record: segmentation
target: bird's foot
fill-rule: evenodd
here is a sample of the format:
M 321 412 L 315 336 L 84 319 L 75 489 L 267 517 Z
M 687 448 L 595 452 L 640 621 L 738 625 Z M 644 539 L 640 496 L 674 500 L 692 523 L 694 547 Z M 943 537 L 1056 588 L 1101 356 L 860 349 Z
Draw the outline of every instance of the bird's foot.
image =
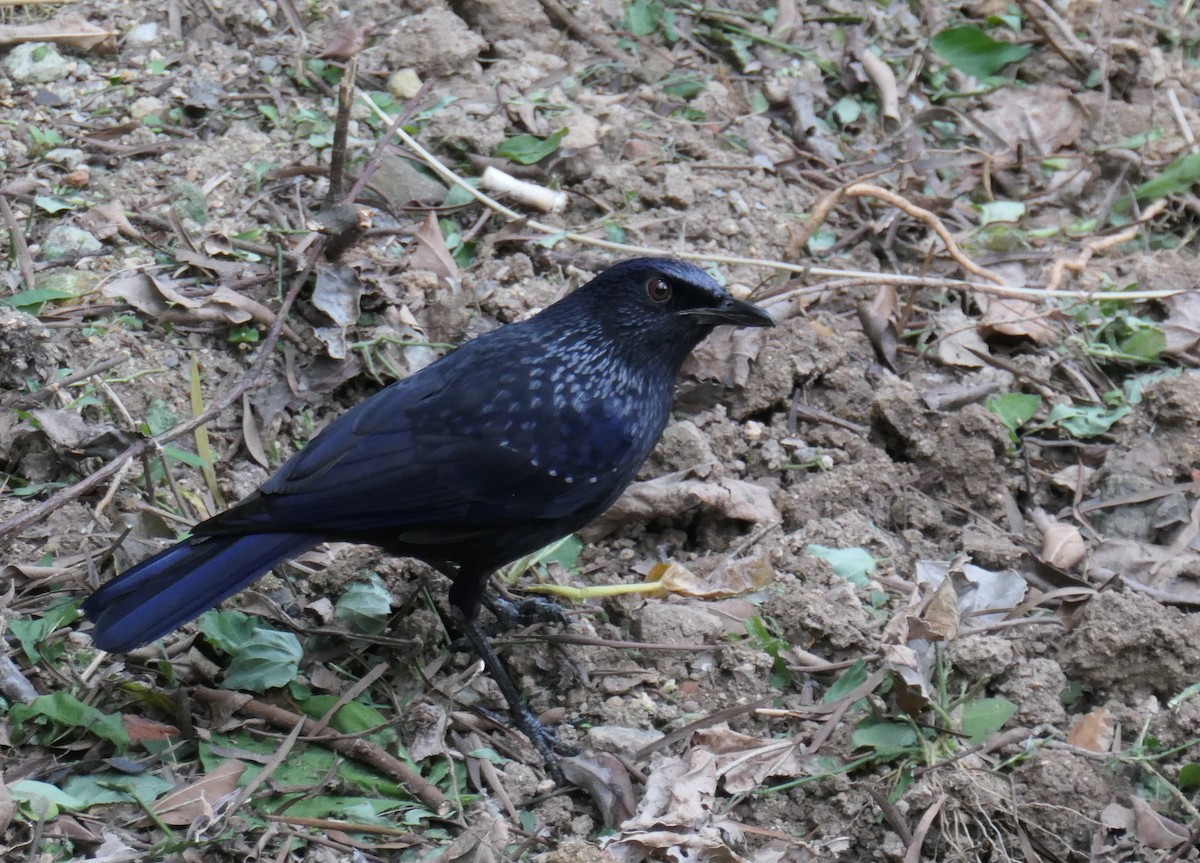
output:
M 568 624 L 568 618 L 561 606 L 554 602 L 540 597 L 532 597 L 516 602 L 495 594 L 487 600 L 487 605 L 496 617 L 500 631 L 507 631 L 540 623 L 553 623 L 563 625 Z
M 560 741 L 551 729 L 537 718 L 527 708 L 523 707 L 512 712 L 513 724 L 527 737 L 542 757 L 549 773 L 559 786 L 567 784 L 558 762 L 558 756 L 573 756 L 578 754 L 578 750 Z

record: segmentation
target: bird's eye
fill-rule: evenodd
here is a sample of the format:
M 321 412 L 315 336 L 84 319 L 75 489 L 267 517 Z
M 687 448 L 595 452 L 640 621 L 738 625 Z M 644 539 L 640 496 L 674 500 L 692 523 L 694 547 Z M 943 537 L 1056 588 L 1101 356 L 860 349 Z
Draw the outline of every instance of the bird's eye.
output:
M 662 277 L 653 277 L 647 281 L 646 287 L 649 298 L 657 303 L 665 303 L 672 297 L 672 291 L 671 287 Z

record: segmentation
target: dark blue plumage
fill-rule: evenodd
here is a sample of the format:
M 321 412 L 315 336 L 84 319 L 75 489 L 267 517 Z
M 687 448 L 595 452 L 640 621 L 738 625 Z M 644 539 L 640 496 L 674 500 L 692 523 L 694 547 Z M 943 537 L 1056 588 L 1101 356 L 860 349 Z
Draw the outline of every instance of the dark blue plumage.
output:
M 332 423 L 246 500 L 193 528 L 191 537 L 135 567 L 102 587 L 83 604 L 98 647 L 121 652 L 162 636 L 246 586 L 265 571 L 324 540 L 367 542 L 430 563 L 452 578 L 451 604 L 471 630 L 488 576 L 499 567 L 587 524 L 611 505 L 629 483 L 661 435 L 668 418 L 676 376 L 685 357 L 717 325 L 765 326 L 771 319 L 756 307 L 733 299 L 702 269 L 674 259 L 642 258 L 619 263 L 536 316 L 479 337 L 407 379 L 388 386 Z

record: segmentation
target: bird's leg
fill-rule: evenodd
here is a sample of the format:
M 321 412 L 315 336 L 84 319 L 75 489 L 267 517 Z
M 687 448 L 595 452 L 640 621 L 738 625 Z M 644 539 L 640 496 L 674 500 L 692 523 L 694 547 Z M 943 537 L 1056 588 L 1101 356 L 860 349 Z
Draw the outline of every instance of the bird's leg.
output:
M 561 606 L 554 602 L 540 597 L 533 597 L 515 602 L 500 594 L 487 594 L 482 601 L 497 618 L 500 631 L 506 631 L 537 623 L 553 623 L 565 625 L 569 622 Z
M 484 663 L 485 667 L 498 686 L 508 703 L 513 722 L 530 740 L 545 760 L 551 775 L 560 785 L 565 784 L 557 759 L 556 750 L 572 755 L 572 750 L 560 743 L 549 729 L 535 717 L 527 706 L 506 668 L 480 628 L 476 619 L 467 617 L 460 608 L 452 603 L 451 607 L 460 627 Z

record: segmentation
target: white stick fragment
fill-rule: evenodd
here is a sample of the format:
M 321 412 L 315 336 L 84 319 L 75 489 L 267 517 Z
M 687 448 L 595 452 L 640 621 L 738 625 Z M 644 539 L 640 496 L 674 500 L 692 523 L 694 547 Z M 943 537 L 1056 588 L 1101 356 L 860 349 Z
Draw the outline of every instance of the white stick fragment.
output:
M 480 183 L 483 188 L 498 193 L 507 193 L 520 202 L 544 212 L 558 212 L 565 208 L 567 201 L 566 192 L 552 190 L 536 184 L 520 180 L 490 166 L 484 170 Z
M 864 70 L 880 95 L 880 114 L 885 118 L 900 123 L 898 91 L 896 79 L 891 67 L 881 58 L 873 53 L 869 48 L 863 48 L 859 55 L 859 58 Z

